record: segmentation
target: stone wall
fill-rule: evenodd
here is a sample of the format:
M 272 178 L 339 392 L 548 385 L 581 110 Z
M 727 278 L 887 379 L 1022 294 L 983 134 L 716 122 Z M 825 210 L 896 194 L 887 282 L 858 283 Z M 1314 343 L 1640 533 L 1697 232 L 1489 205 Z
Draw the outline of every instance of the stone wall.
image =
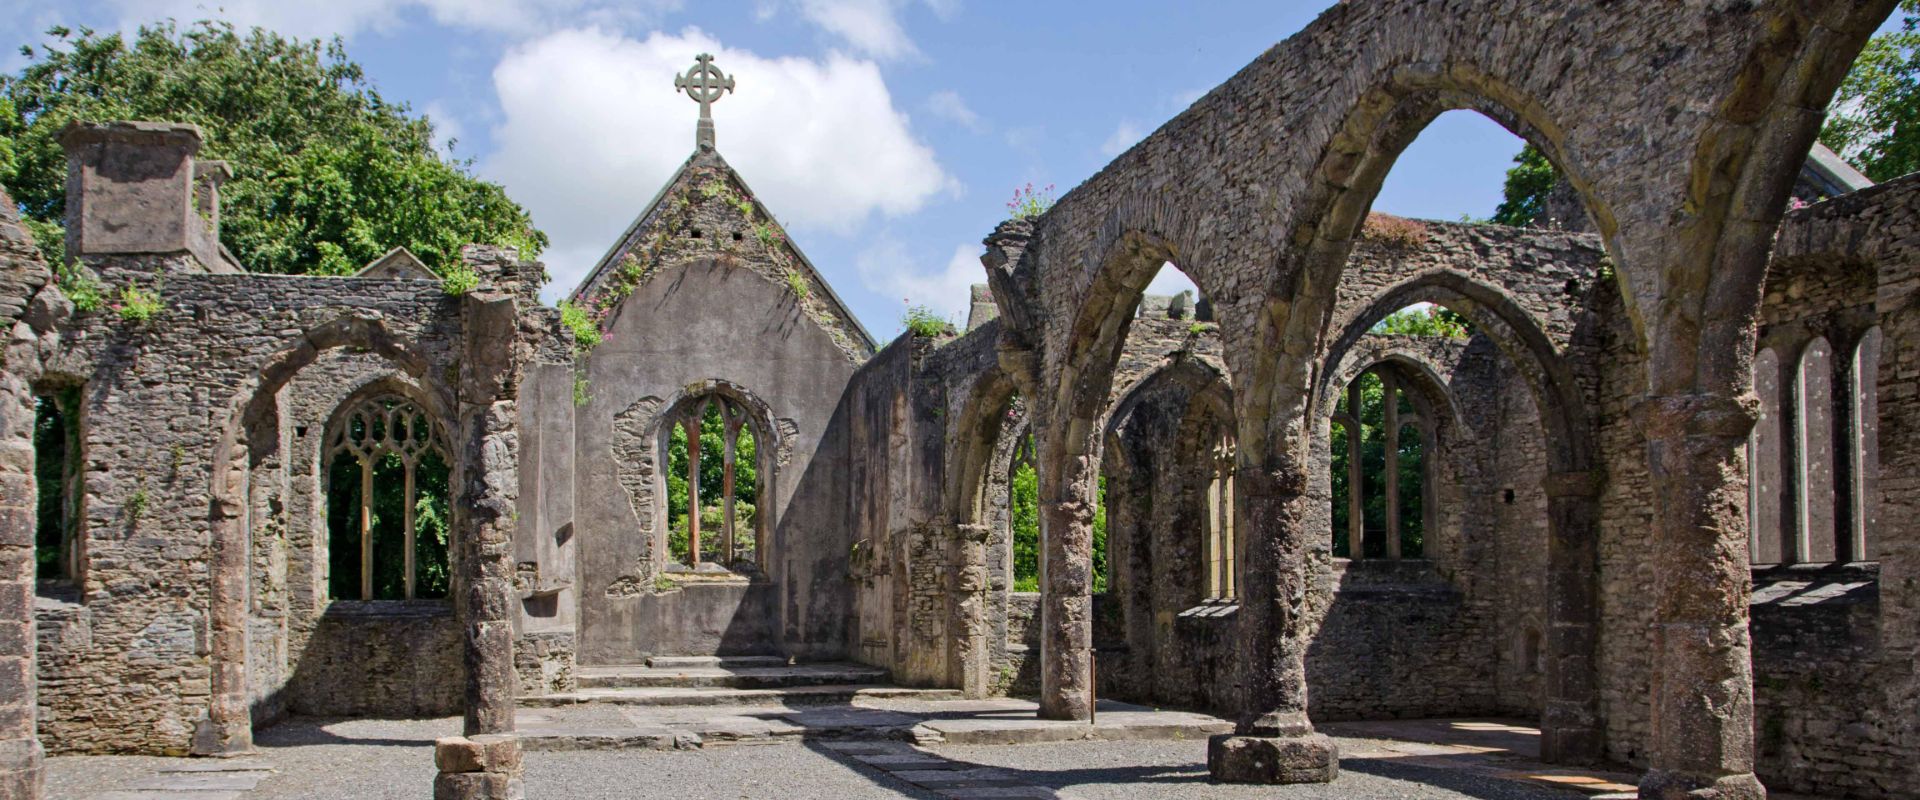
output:
M 559 606 L 577 603 L 577 659 L 584 664 L 636 663 L 652 655 L 783 654 L 805 659 L 836 659 L 848 653 L 851 614 L 846 443 L 838 426 L 842 395 L 855 369 L 873 350 L 867 336 L 731 168 L 712 150 L 702 150 L 687 162 L 573 295 L 604 331 L 606 339 L 569 366 L 553 362 L 534 368 L 520 425 L 531 426 L 521 480 L 538 482 L 535 538 L 519 542 L 522 571 L 531 570 L 518 620 L 523 633 L 558 634 L 572 625 Z M 747 409 L 760 458 L 764 539 L 750 569 L 699 575 L 668 571 L 664 451 L 674 417 L 714 393 Z

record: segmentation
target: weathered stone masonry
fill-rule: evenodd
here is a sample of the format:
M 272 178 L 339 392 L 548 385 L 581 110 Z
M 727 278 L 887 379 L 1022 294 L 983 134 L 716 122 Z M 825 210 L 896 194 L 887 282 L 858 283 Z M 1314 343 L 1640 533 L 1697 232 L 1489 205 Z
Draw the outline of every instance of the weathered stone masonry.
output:
M 1240 730 L 1211 744 L 1216 778 L 1270 783 L 1332 779 L 1339 765 L 1316 720 L 1503 713 L 1540 719 L 1548 759 L 1644 766 L 1642 797 L 1756 798 L 1773 789 L 1872 799 L 1919 794 L 1920 455 L 1920 307 L 1913 177 L 1784 213 L 1827 96 L 1893 1 L 1530 5 L 1511 0 L 1338 3 L 1034 219 L 1005 222 L 987 238 L 977 326 L 959 337 L 905 336 L 880 351 L 717 150 L 710 135 L 572 296 L 605 341 L 580 342 L 536 299 L 543 269 L 492 247 L 465 251 L 481 285 L 460 296 L 395 261 L 353 279 L 251 275 L 217 244 L 219 164 L 196 160 L 197 130 L 152 122 L 70 128 L 69 251 L 82 278 L 158 300 L 154 316 L 75 309 L 1 201 L 0 308 L 10 326 L 0 401 L 0 797 L 37 797 L 41 751 L 232 754 L 284 714 L 466 714 L 467 736 L 437 745 L 438 794 L 516 797 L 521 756 L 511 732 L 516 695 L 571 691 L 576 665 L 622 665 L 662 656 L 772 655 L 875 663 L 903 684 L 1038 693 L 1045 716 L 1085 719 L 1096 695 L 1208 709 L 1237 718 Z M 329 597 L 321 436 L 344 403 L 389 390 L 427 411 L 452 455 L 452 592 L 448 600 L 348 601 Z M 1431 223 L 1367 224 L 1367 206 L 1398 153 L 1436 114 L 1455 107 L 1481 111 L 1543 149 L 1563 171 L 1596 234 Z M 1348 384 L 1367 371 L 1392 376 L 1421 425 L 1428 517 L 1419 558 L 1335 558 L 1328 443 Z M 674 564 L 667 502 L 672 422 L 716 398 L 738 409 L 759 447 L 754 557 L 731 563 Z M 35 398 L 76 389 L 81 464 L 71 582 L 33 586 Z M 1034 435 L 1044 566 L 1038 595 L 1012 592 L 1009 480 L 1019 441 Z M 1415 302 L 1446 306 L 1473 326 L 1467 339 L 1378 336 L 1378 320 Z M 1200 285 L 1199 307 L 1140 296 L 1166 262 Z M 1094 595 L 1092 519 L 1105 502 L 1109 588 Z M 1228 521 L 1209 511 L 1231 476 Z

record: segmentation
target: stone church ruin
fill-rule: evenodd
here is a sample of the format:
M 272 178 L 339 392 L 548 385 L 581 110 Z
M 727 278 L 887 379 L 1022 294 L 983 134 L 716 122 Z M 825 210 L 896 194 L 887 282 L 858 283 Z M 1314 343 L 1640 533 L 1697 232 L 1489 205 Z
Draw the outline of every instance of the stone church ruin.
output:
M 1640 797 L 1763 798 L 1768 788 L 1827 797 L 1920 797 L 1920 181 L 1868 183 L 1812 143 L 1829 96 L 1894 2 L 1537 3 L 1349 0 L 1278 44 L 1040 214 L 987 231 L 967 330 L 876 343 L 723 156 L 708 109 L 735 85 L 707 56 L 676 84 L 701 104 L 694 151 L 559 309 L 538 301 L 546 270 L 507 249 L 467 247 L 460 286 L 398 248 L 351 278 L 252 274 L 220 245 L 220 162 L 201 160 L 194 126 L 97 120 L 66 129 L 68 257 L 122 309 L 77 310 L 5 200 L 0 208 L 0 308 L 10 325 L 0 385 L 0 798 L 38 798 L 44 754 L 233 755 L 288 716 L 464 716 L 466 737 L 440 741 L 435 797 L 519 797 L 520 713 L 599 702 L 636 688 L 802 691 L 834 700 L 889 690 L 955 698 L 1032 695 L 1043 719 L 1092 720 L 1096 698 L 1205 712 L 1232 723 L 1207 745 L 1214 779 L 1261 784 L 1334 781 L 1340 761 L 1323 721 L 1499 716 L 1537 720 L 1545 761 L 1641 770 Z M 1370 217 L 1372 198 L 1401 150 L 1442 111 L 1483 113 L 1546 153 L 1565 176 L 1557 227 L 1521 228 Z M 1458 315 L 1459 336 L 1386 335 L 1381 320 L 1421 303 Z M 1163 264 L 1190 275 L 1200 297 L 1142 297 Z M 660 669 L 689 665 L 725 673 L 706 686 L 665 684 Z M 1010 516 L 1039 519 L 1037 553 L 1017 556 Z M 1362 470 L 1363 446 L 1384 452 L 1384 482 Z M 1013 509 L 1015 478 L 1036 485 L 1034 508 Z

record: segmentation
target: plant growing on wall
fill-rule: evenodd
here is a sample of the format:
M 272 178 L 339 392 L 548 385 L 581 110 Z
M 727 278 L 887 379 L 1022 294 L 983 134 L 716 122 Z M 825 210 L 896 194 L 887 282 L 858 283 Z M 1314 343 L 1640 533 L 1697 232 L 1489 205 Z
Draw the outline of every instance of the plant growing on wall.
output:
M 480 281 L 478 274 L 465 264 L 459 264 L 447 269 L 442 277 L 441 284 L 443 292 L 450 296 L 462 296 L 478 288 Z
M 561 301 L 558 306 L 562 324 L 573 334 L 575 342 L 574 347 L 576 355 L 584 355 L 600 344 L 603 339 L 603 332 L 601 328 L 601 315 L 587 308 L 568 301 Z
M 1011 217 L 1015 219 L 1031 219 L 1039 216 L 1052 208 L 1055 202 L 1054 186 L 1050 184 L 1038 190 L 1029 181 L 1024 187 L 1016 189 L 1011 200 L 1006 204 Z
M 100 283 L 83 271 L 77 265 L 70 268 L 56 266 L 56 280 L 59 287 L 74 305 L 76 311 L 84 313 L 96 311 L 106 305 L 106 299 Z
M 932 337 L 952 334 L 955 328 L 951 322 L 924 305 L 916 305 L 908 308 L 902 318 L 903 327 L 915 336 L 922 337 Z
M 1424 245 L 1428 238 L 1427 226 L 1417 221 L 1377 212 L 1368 213 L 1362 227 L 1362 236 L 1396 248 L 1411 249 Z
M 165 308 L 158 294 L 158 286 L 150 290 L 131 282 L 122 288 L 117 301 L 111 306 L 122 320 L 139 323 L 150 321 Z

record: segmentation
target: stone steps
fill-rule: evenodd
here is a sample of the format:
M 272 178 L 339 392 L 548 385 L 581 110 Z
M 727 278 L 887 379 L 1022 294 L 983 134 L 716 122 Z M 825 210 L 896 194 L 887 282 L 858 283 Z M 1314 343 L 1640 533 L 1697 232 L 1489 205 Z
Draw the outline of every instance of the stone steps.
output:
M 576 675 L 581 690 L 655 688 L 662 689 L 780 689 L 812 686 L 877 684 L 888 680 L 888 671 L 865 665 L 839 663 L 795 664 L 744 662 L 740 659 L 714 659 L 707 661 L 684 661 L 676 659 L 655 659 L 652 665 L 593 666 L 577 668 Z
M 866 683 L 789 686 L 765 689 L 748 689 L 724 687 L 628 687 L 584 689 L 571 693 L 524 697 L 518 702 L 522 708 L 552 708 L 591 703 L 618 706 L 765 706 L 847 704 L 857 699 L 945 700 L 962 698 L 961 691 L 948 689 L 916 689 Z
M 761 668 L 784 667 L 792 664 L 791 658 L 781 656 L 655 656 L 646 659 L 645 666 L 658 669 L 715 668 Z

